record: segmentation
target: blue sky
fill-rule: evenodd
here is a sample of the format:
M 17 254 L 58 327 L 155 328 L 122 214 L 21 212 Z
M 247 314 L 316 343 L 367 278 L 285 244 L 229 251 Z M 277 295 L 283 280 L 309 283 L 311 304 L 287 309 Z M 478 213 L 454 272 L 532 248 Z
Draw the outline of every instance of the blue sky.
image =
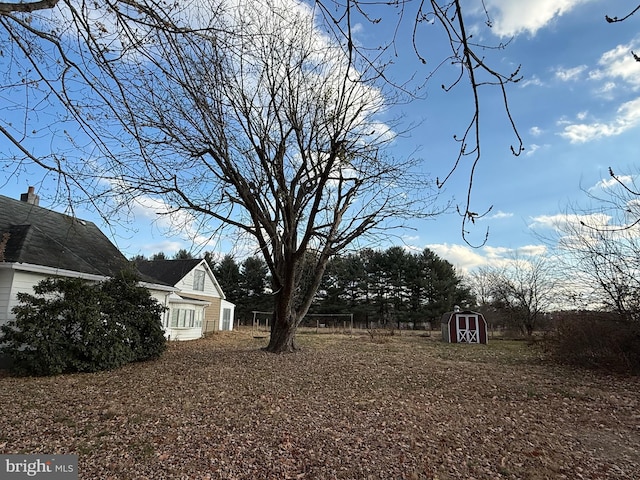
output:
M 604 21 L 605 14 L 623 16 L 633 8 L 627 1 L 525 1 L 493 0 L 486 3 L 494 24 L 492 30 L 479 26 L 479 37 L 490 45 L 511 39 L 506 49 L 490 53 L 494 68 L 509 73 L 516 65 L 521 64 L 522 80 L 508 89 L 511 112 L 524 142 L 525 151 L 517 158 L 508 151 L 515 139 L 505 124 L 503 112 L 498 103 L 485 100 L 482 112 L 484 124 L 482 135 L 483 156 L 474 181 L 472 210 L 482 212 L 492 205 L 492 211 L 472 227 L 468 239 L 474 244 L 482 243 L 487 227 L 490 235 L 484 247 L 472 249 L 461 240 L 460 218 L 456 214 L 440 217 L 420 229 L 406 241 L 417 247 L 427 246 L 461 268 L 468 269 L 488 263 L 493 264 L 519 250 L 520 254 L 546 251 L 549 247 L 538 235 L 549 236 L 551 224 L 563 216 L 569 205 L 589 206 L 586 191 L 598 195 L 608 179 L 608 166 L 620 174 L 637 174 L 638 144 L 640 129 L 640 63 L 634 61 L 629 51 L 640 51 L 639 18 L 633 17 L 623 23 L 609 24 Z M 414 136 L 426 140 L 422 153 L 432 172 L 441 177 L 447 169 L 446 158 L 452 158 L 454 146 L 450 140 L 452 132 L 460 132 L 451 113 L 464 107 L 454 95 L 435 92 L 423 105 L 428 125 Z M 445 191 L 461 201 L 465 192 L 468 170 L 462 167 Z M 430 88 L 435 91 L 440 81 Z
M 543 253 L 547 247 L 536 234 L 549 234 L 549 226 L 566 212 L 568 204 L 588 205 L 585 190 L 596 193 L 606 185 L 608 167 L 621 174 L 637 174 L 640 131 L 640 63 L 633 61 L 630 50 L 640 53 L 640 13 L 619 24 L 607 24 L 603 16 L 625 16 L 635 5 L 619 0 L 485 0 L 493 26 L 488 28 L 477 0 L 463 2 L 469 27 L 478 41 L 490 45 L 509 42 L 505 49 L 485 51 L 489 63 L 497 70 L 508 74 L 521 64 L 522 81 L 508 87 L 510 110 L 524 143 L 525 151 L 517 158 L 509 150 L 516 140 L 506 121 L 497 90 L 486 88 L 482 100 L 482 157 L 474 179 L 472 210 L 482 212 L 492 206 L 491 212 L 471 226 L 467 239 L 473 244 L 481 244 L 489 228 L 488 242 L 479 248 L 469 247 L 461 237 L 461 219 L 455 212 L 407 225 L 407 231 L 398 231 L 398 242 L 418 250 L 428 247 L 464 271 L 503 260 L 516 251 L 523 253 Z M 439 86 L 450 81 L 455 73 L 446 65 L 434 75 L 424 90 L 425 98 L 400 106 L 387 114 L 416 125 L 409 134 L 394 141 L 392 155 L 419 155 L 426 171 L 442 179 L 450 170 L 458 151 L 452 135 L 461 134 L 469 120 L 469 98 L 465 83 L 445 94 Z M 169 255 L 181 248 L 191 249 L 196 231 L 187 218 L 178 219 L 181 228 L 169 229 L 169 220 L 156 214 L 164 209 L 162 203 L 142 198 L 127 228 L 104 229 L 127 256 L 163 251 Z M 419 64 L 406 42 L 400 42 L 392 73 L 399 82 L 412 75 L 423 79 L 449 53 L 437 26 L 424 25 L 419 37 L 428 64 Z M 43 195 L 42 206 L 47 206 L 46 187 L 37 171 L 7 179 L 8 171 L 0 171 L 0 194 L 16 198 L 31 184 L 37 185 Z M 395 26 L 396 11 L 387 6 L 378 25 L 356 24 L 357 42 L 370 47 Z M 462 163 L 440 194 L 442 204 L 449 200 L 461 204 L 466 194 L 470 166 Z M 224 253 L 235 249 L 224 237 L 203 248 Z M 77 214 L 104 227 L 99 217 L 89 210 Z M 410 25 L 406 18 L 398 38 L 408 38 Z

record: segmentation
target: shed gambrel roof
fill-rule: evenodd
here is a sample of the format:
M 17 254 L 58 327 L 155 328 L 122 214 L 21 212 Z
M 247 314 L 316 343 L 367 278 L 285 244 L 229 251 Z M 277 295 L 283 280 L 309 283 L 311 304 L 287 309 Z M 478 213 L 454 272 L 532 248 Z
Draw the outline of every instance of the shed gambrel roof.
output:
M 0 241 L 5 233 L 9 235 L 4 254 L 4 262 L 41 266 L 99 276 L 111 277 L 131 264 L 126 258 L 100 230 L 93 222 L 83 220 L 22 201 L 16 200 L 0 195 Z M 143 276 L 142 281 L 149 280 Z

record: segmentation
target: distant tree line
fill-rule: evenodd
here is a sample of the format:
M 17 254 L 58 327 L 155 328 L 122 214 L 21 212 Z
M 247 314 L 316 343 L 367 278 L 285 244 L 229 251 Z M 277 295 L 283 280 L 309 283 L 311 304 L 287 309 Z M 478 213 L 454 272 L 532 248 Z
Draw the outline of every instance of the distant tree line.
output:
M 428 249 L 418 253 L 412 253 L 401 247 L 392 247 L 384 251 L 369 249 L 333 257 L 330 261 L 309 314 L 353 314 L 354 325 L 365 328 L 380 326 L 395 328 L 412 328 L 436 322 L 442 314 L 453 309 L 453 305 L 469 306 L 475 303 L 469 288 L 463 285 L 462 278 L 451 264 Z M 228 300 L 236 304 L 236 316 L 242 324 L 251 324 L 254 311 L 270 312 L 273 304 L 271 282 L 266 264 L 261 257 L 249 257 L 238 263 L 230 254 L 217 261 L 213 261 L 210 255 L 205 255 Z M 303 282 L 309 272 L 302 272 L 301 277 Z
M 353 313 L 355 322 L 368 328 L 377 325 L 398 328 L 423 326 L 428 322 L 433 324 L 439 320 L 442 314 L 453 309 L 454 305 L 468 307 L 474 303 L 472 295 L 451 263 L 442 259 L 431 250 L 425 249 L 420 253 L 413 253 L 396 246 L 383 251 L 370 249 L 332 258 L 318 294 L 314 312 L 321 313 Z
M 185 249 L 180 249 L 171 257 L 167 256 L 163 251 L 152 254 L 148 259 L 145 255 L 140 254 L 130 258 L 132 262 L 150 261 L 163 260 L 177 260 L 194 259 L 193 254 Z

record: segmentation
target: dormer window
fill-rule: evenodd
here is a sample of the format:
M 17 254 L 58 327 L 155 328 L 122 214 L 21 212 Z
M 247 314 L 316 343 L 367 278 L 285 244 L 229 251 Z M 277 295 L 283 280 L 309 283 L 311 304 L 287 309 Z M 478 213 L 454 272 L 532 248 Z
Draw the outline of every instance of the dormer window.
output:
M 200 270 L 196 270 L 194 273 L 194 278 L 193 289 L 197 291 L 204 291 L 205 276 L 205 272 Z

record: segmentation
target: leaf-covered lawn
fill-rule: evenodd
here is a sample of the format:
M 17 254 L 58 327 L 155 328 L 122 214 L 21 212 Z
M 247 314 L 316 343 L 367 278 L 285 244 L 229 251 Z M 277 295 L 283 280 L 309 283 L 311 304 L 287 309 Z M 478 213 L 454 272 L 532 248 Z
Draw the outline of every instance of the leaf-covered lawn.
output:
M 544 364 L 534 349 L 523 342 L 492 341 L 489 345 L 448 345 L 426 337 L 402 333 L 375 344 L 368 335 L 298 335 L 303 349 L 295 354 L 277 356 L 259 350 L 268 340 L 243 331 L 215 335 L 209 339 L 171 344 L 161 360 L 127 366 L 116 371 L 45 378 L 0 377 L 0 453 L 78 453 L 81 479 L 335 479 L 560 479 L 640 479 L 640 380 Z

